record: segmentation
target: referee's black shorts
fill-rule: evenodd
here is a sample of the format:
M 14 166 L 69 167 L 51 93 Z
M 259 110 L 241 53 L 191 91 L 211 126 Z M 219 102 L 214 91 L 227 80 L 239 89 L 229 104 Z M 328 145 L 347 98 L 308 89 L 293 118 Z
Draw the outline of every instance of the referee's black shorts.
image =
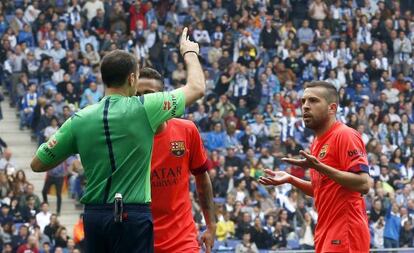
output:
M 131 204 L 124 204 L 124 219 L 122 223 L 114 223 L 114 204 L 98 204 L 96 205 L 85 205 L 85 212 L 83 217 L 84 223 L 86 253 L 153 253 L 154 249 L 153 236 L 153 224 L 151 212 L 149 205 Z

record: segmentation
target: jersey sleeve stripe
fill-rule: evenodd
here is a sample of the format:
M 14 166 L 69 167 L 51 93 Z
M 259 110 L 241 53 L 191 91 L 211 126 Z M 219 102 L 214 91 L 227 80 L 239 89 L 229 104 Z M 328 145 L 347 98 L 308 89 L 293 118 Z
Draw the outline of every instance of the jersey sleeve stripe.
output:
M 191 173 L 195 176 L 200 175 L 204 173 L 210 169 L 211 168 L 209 160 L 207 159 L 204 164 L 197 168 L 190 169 Z
M 112 178 L 112 174 L 116 169 L 115 159 L 109 130 L 108 113 L 110 101 L 110 98 L 108 97 L 105 102 L 105 104 L 103 114 L 103 122 L 106 141 L 108 149 L 111 168 L 111 173 L 107 180 L 106 187 L 105 185 L 104 200 L 103 198 L 104 203 L 107 203 L 111 186 Z
M 357 173 L 362 172 L 369 173 L 369 167 L 367 165 L 363 164 L 358 164 L 358 165 L 351 167 L 348 171 L 353 173 Z

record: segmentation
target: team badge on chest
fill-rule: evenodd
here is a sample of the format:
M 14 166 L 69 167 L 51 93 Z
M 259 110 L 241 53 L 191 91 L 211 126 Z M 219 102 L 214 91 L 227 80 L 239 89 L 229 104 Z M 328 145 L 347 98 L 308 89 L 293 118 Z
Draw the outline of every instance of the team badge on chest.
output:
M 319 153 L 318 157 L 321 159 L 325 157 L 328 150 L 329 145 L 328 144 L 324 144 L 326 145 L 323 145 Z
M 185 142 L 183 141 L 174 141 L 170 143 L 170 149 L 172 154 L 178 157 L 180 157 L 184 155 L 185 151 Z

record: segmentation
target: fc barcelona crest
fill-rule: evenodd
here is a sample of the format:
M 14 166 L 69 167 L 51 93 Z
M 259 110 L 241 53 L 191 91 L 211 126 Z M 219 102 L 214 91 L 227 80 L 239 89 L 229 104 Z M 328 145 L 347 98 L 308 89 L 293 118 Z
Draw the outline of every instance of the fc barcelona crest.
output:
M 321 159 L 325 157 L 328 149 L 328 144 L 324 144 L 326 145 L 323 145 L 319 154 L 319 158 Z
M 185 152 L 185 142 L 183 141 L 174 141 L 170 143 L 171 145 L 170 147 L 171 153 L 178 157 L 183 156 Z

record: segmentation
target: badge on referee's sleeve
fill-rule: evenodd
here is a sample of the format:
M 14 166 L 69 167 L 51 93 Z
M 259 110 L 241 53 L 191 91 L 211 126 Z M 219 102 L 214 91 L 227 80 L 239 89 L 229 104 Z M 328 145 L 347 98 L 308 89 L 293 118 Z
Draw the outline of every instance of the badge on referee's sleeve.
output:
M 48 141 L 47 145 L 49 149 L 52 149 L 56 146 L 57 142 L 56 138 L 53 137 L 53 138 Z
M 170 143 L 170 149 L 172 154 L 178 157 L 183 156 L 185 152 L 185 142 L 183 141 L 174 141 Z

